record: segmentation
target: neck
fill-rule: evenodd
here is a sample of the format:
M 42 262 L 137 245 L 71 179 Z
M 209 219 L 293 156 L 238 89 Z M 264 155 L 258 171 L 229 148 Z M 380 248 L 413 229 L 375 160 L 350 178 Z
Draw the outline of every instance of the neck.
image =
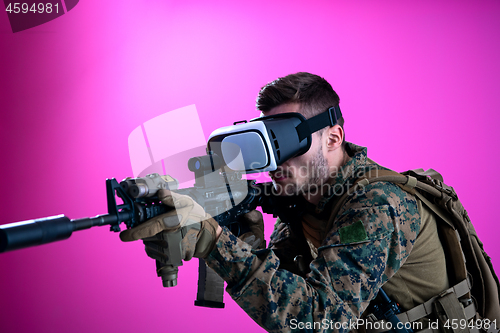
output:
M 331 187 L 333 182 L 334 182 L 339 170 L 343 168 L 350 159 L 349 155 L 342 149 L 341 154 L 342 154 L 339 160 L 341 161 L 339 165 L 334 167 L 332 171 L 329 175 L 329 177 L 322 182 L 321 189 L 314 193 L 306 193 L 302 196 L 309 202 L 316 205 L 320 202 L 324 195 L 324 194 L 328 192 L 328 188 Z

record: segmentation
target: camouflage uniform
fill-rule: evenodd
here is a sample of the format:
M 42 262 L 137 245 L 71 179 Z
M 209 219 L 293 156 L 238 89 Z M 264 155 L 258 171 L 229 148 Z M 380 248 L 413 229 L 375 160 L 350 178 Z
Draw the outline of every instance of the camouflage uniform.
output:
M 339 190 L 351 186 L 362 173 L 376 166 L 384 169 L 367 158 L 365 148 L 348 143 L 348 152 L 351 158 L 332 181 L 336 192 L 324 196 L 318 206 L 307 205 L 302 216 L 288 217 L 286 222 L 278 220 L 267 250 L 252 251 L 251 247 L 224 229 L 215 248 L 205 261 L 227 282 L 227 291 L 232 297 L 257 323 L 270 332 L 297 331 L 309 328 L 313 331 L 337 331 L 346 332 L 353 329 L 352 325 L 377 294 L 380 287 L 395 274 L 407 259 L 414 245 L 421 226 L 420 216 L 415 198 L 392 183 L 382 182 L 373 183 L 351 194 L 335 219 L 331 230 L 321 230 L 321 226 L 325 226 L 331 209 L 340 195 Z M 300 243 L 300 231 L 292 225 L 299 226 L 301 221 L 305 233 L 312 230 L 321 236 L 321 242 L 314 245 L 314 238 Z M 305 257 L 310 270 L 307 274 L 299 271 L 292 259 L 299 254 Z M 314 227 L 307 229 L 304 221 L 320 221 Z M 335 322 L 347 323 L 343 327 L 333 326 Z

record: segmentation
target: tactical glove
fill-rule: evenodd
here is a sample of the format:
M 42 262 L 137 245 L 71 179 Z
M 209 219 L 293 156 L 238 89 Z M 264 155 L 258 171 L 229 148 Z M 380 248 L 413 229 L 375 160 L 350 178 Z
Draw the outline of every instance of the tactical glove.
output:
M 182 260 L 189 260 L 193 257 L 204 258 L 214 249 L 217 238 L 217 233 L 218 224 L 212 217 L 205 212 L 201 206 L 188 196 L 179 194 L 165 190 L 159 190 L 158 197 L 164 205 L 171 207 L 172 210 L 147 221 L 134 228 L 126 230 L 120 233 L 120 239 L 125 242 L 143 239 L 148 256 L 164 264 L 171 264 L 173 255 L 178 256 L 180 255 Z
M 251 231 L 242 234 L 239 238 L 249 244 L 254 250 L 266 248 L 266 242 L 264 238 L 264 227 L 262 213 L 256 210 L 254 210 L 244 215 L 240 221 L 247 224 L 250 230 Z

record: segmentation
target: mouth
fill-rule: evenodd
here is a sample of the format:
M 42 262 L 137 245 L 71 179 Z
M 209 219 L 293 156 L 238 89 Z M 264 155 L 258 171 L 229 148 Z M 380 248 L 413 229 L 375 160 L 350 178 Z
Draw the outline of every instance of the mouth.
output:
M 271 178 L 276 181 L 281 181 L 286 179 L 289 178 L 283 175 L 281 176 L 272 176 Z
M 290 175 L 286 173 L 282 170 L 278 170 L 280 171 L 274 171 L 276 172 L 269 173 L 270 177 L 275 181 L 282 181 L 288 178 L 290 178 Z

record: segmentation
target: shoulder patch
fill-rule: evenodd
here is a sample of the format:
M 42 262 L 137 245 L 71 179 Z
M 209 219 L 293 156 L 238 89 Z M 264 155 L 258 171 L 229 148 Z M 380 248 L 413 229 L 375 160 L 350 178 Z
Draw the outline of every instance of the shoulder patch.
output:
M 360 242 L 368 239 L 366 231 L 364 226 L 361 220 L 358 221 L 351 225 L 345 226 L 339 229 L 339 234 L 341 243 L 349 243 Z

